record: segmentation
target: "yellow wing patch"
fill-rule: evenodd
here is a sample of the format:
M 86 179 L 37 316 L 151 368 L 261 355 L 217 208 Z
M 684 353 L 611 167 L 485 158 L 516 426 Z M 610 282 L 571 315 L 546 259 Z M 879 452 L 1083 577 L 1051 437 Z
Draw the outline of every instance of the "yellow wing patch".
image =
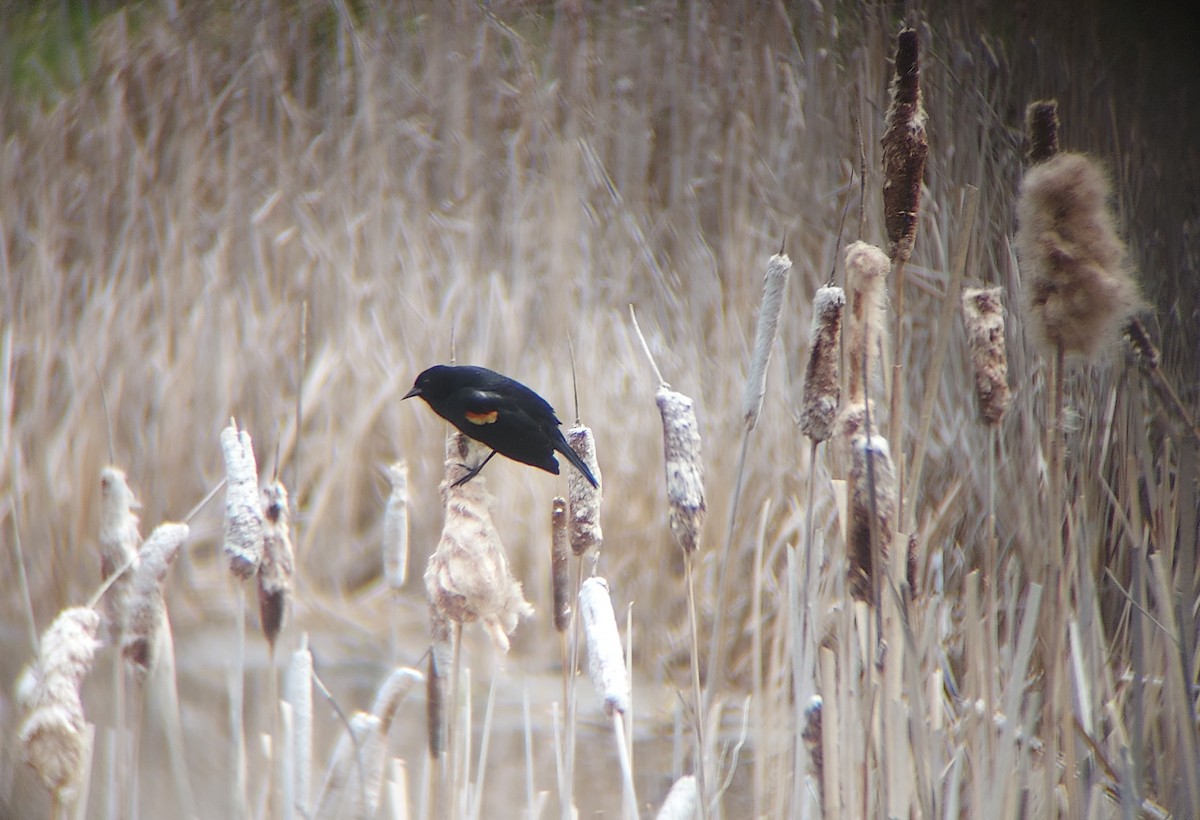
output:
M 498 411 L 493 410 L 480 413 L 468 411 L 465 414 L 467 421 L 477 425 L 483 425 L 495 423 L 498 417 Z

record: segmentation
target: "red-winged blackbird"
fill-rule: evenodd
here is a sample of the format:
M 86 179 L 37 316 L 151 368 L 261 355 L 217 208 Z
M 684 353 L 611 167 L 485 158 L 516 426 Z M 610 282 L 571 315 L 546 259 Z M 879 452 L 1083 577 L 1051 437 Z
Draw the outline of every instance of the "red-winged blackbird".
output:
M 519 382 L 488 369 L 474 366 L 447 366 L 437 365 L 422 372 L 404 398 L 419 396 L 440 416 L 452 424 L 465 435 L 491 447 L 493 452 L 454 485 L 465 483 L 475 476 L 496 453 L 557 475 L 560 471 L 553 451 L 558 451 L 596 488 L 597 482 L 582 459 L 571 449 L 559 429 L 560 422 L 549 403 L 532 390 Z

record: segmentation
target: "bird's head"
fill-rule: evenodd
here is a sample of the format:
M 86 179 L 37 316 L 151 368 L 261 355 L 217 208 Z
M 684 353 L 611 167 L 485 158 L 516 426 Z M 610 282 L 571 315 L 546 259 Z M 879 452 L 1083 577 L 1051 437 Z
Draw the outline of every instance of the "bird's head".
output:
M 451 368 L 441 365 L 437 365 L 427 369 L 418 375 L 413 386 L 403 398 L 422 397 L 427 401 L 436 400 L 448 394 L 452 390 Z

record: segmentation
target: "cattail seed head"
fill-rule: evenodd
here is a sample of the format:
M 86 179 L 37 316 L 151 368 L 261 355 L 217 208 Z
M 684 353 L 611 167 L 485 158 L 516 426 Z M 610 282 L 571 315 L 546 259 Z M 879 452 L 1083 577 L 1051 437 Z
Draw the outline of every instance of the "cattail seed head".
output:
M 32 692 L 28 698 L 30 708 L 19 729 L 19 737 L 25 761 L 37 772 L 46 786 L 61 798 L 72 795 L 86 774 L 83 770 L 87 750 L 86 722 L 79 691 L 93 663 L 100 623 L 100 616 L 93 609 L 78 607 L 63 610 L 42 636 Z
M 99 537 L 99 545 L 102 580 L 106 580 L 115 573 L 122 572 L 122 576 L 114 580 L 104 597 L 105 628 L 108 640 L 115 644 L 120 642 L 128 612 L 131 578 L 128 570 L 136 560 L 138 547 L 141 541 L 138 526 L 139 520 L 134 511 L 140 506 L 127 482 L 125 474 L 117 467 L 109 466 L 101 469 L 101 519 Z
M 366 820 L 375 816 L 381 792 L 386 751 L 386 736 L 380 717 L 359 710 L 349 717 L 349 730 L 342 733 L 333 753 L 316 811 L 316 818 L 358 818 Z
M 387 473 L 392 488 L 386 507 L 383 523 L 383 563 L 386 582 L 391 589 L 398 590 L 406 583 L 408 565 L 408 466 L 403 459 L 389 466 Z
M 886 296 L 886 281 L 890 265 L 888 258 L 878 247 L 860 241 L 852 243 L 847 249 L 845 260 L 847 290 L 850 310 L 847 326 L 847 346 L 849 350 L 849 361 L 846 392 L 850 403 L 861 403 L 864 399 L 863 372 L 870 373 L 869 360 L 883 339 Z
M 620 639 L 607 582 L 603 577 L 593 576 L 584 582 L 579 592 L 579 606 L 588 652 L 589 673 L 597 693 L 603 701 L 606 713 L 611 716 L 614 711 L 624 714 L 629 710 L 630 686 Z
M 551 573 L 554 628 L 560 633 L 565 631 L 569 625 L 571 612 L 570 599 L 569 564 L 570 548 L 567 524 L 566 501 L 560 497 L 556 497 L 553 502 L 551 525 Z
M 602 545 L 603 534 L 600 522 L 600 511 L 603 494 L 603 478 L 598 464 L 594 437 L 590 427 L 578 426 L 569 429 L 566 436 L 569 446 L 584 462 L 596 480 L 598 486 L 594 487 L 579 471 L 573 469 L 568 471 L 568 492 L 570 516 L 569 539 L 571 551 L 578 557 L 593 549 L 599 550 Z
M 656 820 L 694 820 L 697 814 L 698 792 L 698 787 L 695 775 L 684 775 L 675 781 L 656 816 Z
M 898 33 L 894 78 L 891 85 L 892 100 L 887 116 L 888 125 L 881 140 L 885 177 L 883 192 L 886 225 L 891 259 L 906 261 L 910 257 L 917 227 L 921 188 L 928 149 L 920 82 L 919 38 L 916 29 L 906 28 Z
M 1156 370 L 1159 365 L 1160 352 L 1150 336 L 1144 323 L 1138 317 L 1133 317 L 1126 324 L 1124 328 L 1124 335 L 1129 346 L 1134 355 L 1137 365 L 1142 372 L 1150 372 Z
M 285 698 L 291 706 L 294 721 L 293 744 L 290 754 L 294 761 L 293 769 L 295 781 L 292 788 L 300 816 L 308 816 L 311 797 L 311 777 L 313 753 L 313 658 L 307 643 L 307 635 L 303 635 L 301 647 L 292 654 L 285 683 Z
M 859 600 L 873 603 L 874 573 L 883 570 L 893 536 L 893 529 L 896 518 L 895 473 L 887 442 L 883 436 L 864 436 L 857 437 L 853 444 L 853 462 L 849 478 L 851 503 L 848 554 L 849 564 L 849 583 L 851 594 Z M 872 477 L 874 493 L 872 497 Z
M 167 573 L 189 536 L 189 526 L 181 523 L 164 523 L 157 527 L 141 547 L 132 574 L 127 624 L 121 643 L 121 652 L 139 681 L 143 681 L 157 663 L 166 618 L 163 585 Z
M 498 649 L 506 652 L 509 647 L 508 636 L 514 631 L 519 620 L 532 614 L 533 608 L 524 598 L 521 586 L 511 574 L 499 535 L 492 522 L 488 506 L 490 498 L 482 477 L 454 487 L 454 482 L 467 473 L 463 462 L 470 449 L 469 439 L 456 431 L 449 436 L 446 477 L 441 486 L 445 507 L 445 519 L 439 544 L 429 560 L 425 575 L 426 590 L 430 601 L 445 617 L 462 624 L 479 620 Z
M 1113 340 L 1140 302 L 1137 288 L 1124 266 L 1125 248 L 1115 232 L 1114 219 L 1106 203 L 1111 189 L 1105 175 L 1093 160 L 1077 153 L 1061 153 L 1031 169 L 1023 181 L 1017 207 L 1018 225 L 1016 241 L 1030 309 L 1042 341 L 1053 350 L 1060 346 L 1065 353 L 1089 357 Z
M 285 486 L 277 479 L 262 490 L 263 531 L 263 552 L 257 575 L 258 595 L 262 630 L 269 643 L 273 646 L 283 625 L 294 572 L 294 558 L 289 526 L 288 496 Z
M 248 432 L 231 425 L 223 429 L 220 437 L 226 469 L 225 519 L 224 526 L 224 550 L 232 572 L 241 579 L 249 579 L 256 571 L 261 560 L 263 547 L 263 526 L 258 487 L 257 468 L 251 438 Z
M 755 344 L 743 401 L 743 419 L 747 430 L 754 429 L 761 411 L 766 389 L 766 379 L 771 353 L 777 333 L 778 323 L 789 273 L 792 265 L 790 258 L 784 254 L 777 254 L 770 257 L 764 279 L 764 288 L 756 327 Z
M 383 734 L 387 733 L 401 704 L 417 683 L 423 681 L 424 677 L 421 672 L 410 667 L 396 667 L 378 688 L 370 713 L 380 718 Z
M 832 434 L 840 400 L 839 362 L 842 318 L 846 300 L 843 289 L 835 286 L 824 286 L 817 290 L 813 305 L 813 315 L 808 362 L 804 380 L 802 408 L 800 422 L 802 432 L 815 442 L 826 441 Z
M 975 385 L 981 419 L 987 424 L 993 426 L 999 424 L 1010 402 L 1010 391 L 1007 381 L 1007 364 L 1005 340 L 1005 315 L 1001 287 L 984 289 L 964 289 L 962 296 L 962 307 L 971 359 L 975 374 Z
M 1058 153 L 1059 118 L 1057 100 L 1051 99 L 1032 102 L 1026 109 L 1026 125 L 1029 141 L 1027 157 L 1031 164 L 1036 164 L 1051 158 Z
M 663 422 L 665 468 L 671 530 L 677 545 L 688 554 L 697 548 L 706 511 L 703 482 L 703 468 L 701 454 L 701 439 L 692 399 L 663 386 L 655 395 Z

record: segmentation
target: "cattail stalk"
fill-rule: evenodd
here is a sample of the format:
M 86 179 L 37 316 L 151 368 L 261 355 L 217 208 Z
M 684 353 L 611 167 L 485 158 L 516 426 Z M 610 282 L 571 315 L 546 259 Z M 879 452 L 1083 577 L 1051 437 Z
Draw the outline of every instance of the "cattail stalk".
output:
M 598 486 L 594 487 L 578 470 L 568 470 L 568 492 L 570 516 L 569 537 L 570 549 L 574 555 L 581 556 L 593 549 L 598 551 L 602 546 L 603 534 L 600 522 L 600 513 L 603 491 L 603 478 L 598 464 L 594 437 L 590 428 L 581 425 L 568 429 L 566 437 L 570 447 L 585 463 L 596 480 Z
M 294 559 L 290 533 L 287 490 L 282 483 L 276 480 L 262 490 L 263 530 L 263 552 L 257 575 L 261 628 L 272 649 L 284 623 L 294 570 Z
M 100 616 L 91 608 L 78 607 L 63 610 L 42 636 L 38 658 L 33 668 L 33 687 L 27 698 L 30 709 L 21 724 L 18 734 L 24 759 L 37 773 L 58 802 L 70 800 L 85 777 L 84 764 L 88 757 L 87 725 L 80 696 L 81 687 L 92 666 L 95 651 L 100 645 L 97 636 L 100 625 Z
M 409 500 L 408 483 L 408 467 L 406 461 L 400 460 L 391 465 L 386 471 L 392 488 L 387 504 L 383 521 L 383 562 L 386 582 L 391 589 L 398 591 L 403 587 L 407 579 L 408 563 L 408 504 Z
M 163 523 L 156 528 L 140 549 L 132 574 L 126 629 L 121 640 L 121 652 L 139 682 L 143 682 L 156 665 L 161 649 L 166 618 L 163 584 L 167 573 L 189 536 L 189 526 L 181 523 Z
M 263 526 L 258 487 L 257 469 L 250 434 L 231 425 L 223 430 L 220 437 L 226 468 L 226 493 L 224 535 L 224 550 L 232 572 L 244 581 L 253 576 L 262 558 L 263 542 Z

